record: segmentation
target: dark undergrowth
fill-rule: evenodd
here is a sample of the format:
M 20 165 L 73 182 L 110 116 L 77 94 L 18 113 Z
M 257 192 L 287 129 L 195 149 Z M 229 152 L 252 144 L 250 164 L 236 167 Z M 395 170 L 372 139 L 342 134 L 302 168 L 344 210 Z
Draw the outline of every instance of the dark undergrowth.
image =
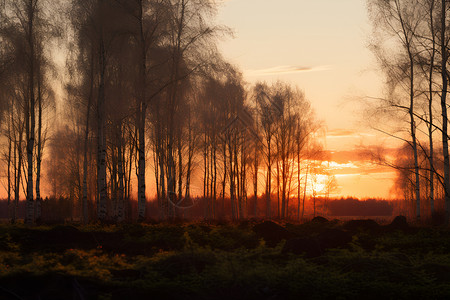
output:
M 337 221 L 318 220 L 300 225 L 294 224 L 279 224 L 268 221 L 213 225 L 200 223 L 171 225 L 165 224 L 100 225 L 78 226 L 64 225 L 31 227 L 0 225 L 0 299 L 372 299 L 450 299 L 450 229 L 443 227 L 412 227 L 401 220 L 383 227 L 369 220 L 350 221 L 344 224 Z

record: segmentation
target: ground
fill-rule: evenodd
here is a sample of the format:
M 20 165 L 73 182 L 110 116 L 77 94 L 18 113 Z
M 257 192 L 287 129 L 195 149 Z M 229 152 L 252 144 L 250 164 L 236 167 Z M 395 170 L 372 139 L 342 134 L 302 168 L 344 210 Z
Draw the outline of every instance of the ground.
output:
M 410 227 L 402 217 L 387 225 L 382 226 L 371 220 L 333 221 L 319 218 L 303 224 L 278 223 L 270 221 L 248 221 L 237 223 L 141 224 L 105 225 L 61 225 L 28 227 L 21 225 L 0 225 L 0 299 L 151 299 L 236 299 L 369 299 L 392 298 L 450 299 L 450 230 L 446 227 Z

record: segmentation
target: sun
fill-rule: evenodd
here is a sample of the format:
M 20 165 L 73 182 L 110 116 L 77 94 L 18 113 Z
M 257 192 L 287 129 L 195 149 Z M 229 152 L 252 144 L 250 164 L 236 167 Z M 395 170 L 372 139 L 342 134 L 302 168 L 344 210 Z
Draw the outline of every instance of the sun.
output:
M 320 174 L 312 174 L 311 183 L 311 194 L 316 194 L 316 195 L 324 193 L 326 189 L 327 182 L 329 178 L 329 176 L 328 175 Z

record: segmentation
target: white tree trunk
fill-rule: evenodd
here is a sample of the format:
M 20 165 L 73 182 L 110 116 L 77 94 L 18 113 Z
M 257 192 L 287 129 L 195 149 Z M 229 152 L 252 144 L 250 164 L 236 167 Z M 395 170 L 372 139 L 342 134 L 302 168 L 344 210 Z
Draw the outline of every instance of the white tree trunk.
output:
M 41 78 L 40 80 L 41 74 L 40 74 L 41 70 L 42 69 L 38 68 L 38 73 L 39 71 L 38 78 L 38 142 L 37 149 L 36 170 L 37 168 L 36 175 L 36 200 L 35 219 L 40 221 L 41 215 L 41 205 L 42 201 L 40 193 L 40 185 L 41 171 L 42 149 L 43 149 L 42 142 L 42 109 Z
M 146 168 L 145 157 L 145 131 L 146 109 L 146 91 L 147 61 L 146 43 L 144 31 L 144 14 L 143 1 L 140 0 L 139 7 L 140 44 L 141 48 L 140 75 L 141 90 L 139 108 L 137 117 L 139 129 L 138 158 L 138 221 L 144 221 L 146 213 L 146 199 L 145 194 L 146 190 L 145 179 Z
M 443 145 L 444 167 L 444 188 L 445 198 L 446 216 L 446 220 L 447 224 L 449 223 L 450 209 L 450 164 L 449 160 L 448 139 L 448 128 L 447 106 L 446 99 L 448 86 L 447 75 L 447 69 L 446 67 L 448 58 L 447 56 L 445 28 L 446 28 L 446 1 L 442 0 L 441 4 L 441 45 L 442 61 L 441 66 L 442 88 L 441 99 L 442 121 L 442 139 Z
M 34 221 L 34 209 L 33 186 L 33 157 L 35 137 L 35 95 L 34 91 L 35 79 L 34 69 L 35 65 L 34 40 L 34 21 L 35 7 L 32 0 L 27 3 L 27 10 L 26 12 L 28 20 L 28 45 L 30 48 L 29 58 L 30 62 L 29 69 L 29 98 L 27 101 L 26 127 L 27 133 L 27 154 L 28 170 L 26 204 L 26 209 L 25 224 L 32 224 Z

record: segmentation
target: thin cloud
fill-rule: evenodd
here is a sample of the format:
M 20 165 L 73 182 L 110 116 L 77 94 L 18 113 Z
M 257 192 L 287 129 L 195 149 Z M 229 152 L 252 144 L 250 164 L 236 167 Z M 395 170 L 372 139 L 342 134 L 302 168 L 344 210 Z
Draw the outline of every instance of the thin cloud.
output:
M 327 137 L 340 138 L 353 137 L 357 136 L 357 132 L 351 130 L 341 129 L 334 129 L 327 132 Z
M 360 166 L 365 163 L 369 163 L 375 165 L 380 165 L 379 159 L 388 156 L 390 157 L 395 156 L 398 150 L 397 148 L 393 148 L 376 146 L 368 146 L 364 147 L 358 147 L 348 150 L 337 151 L 333 151 L 325 150 L 325 153 L 323 161 L 332 161 L 338 164 L 343 164 L 352 163 L 358 166 Z
M 264 69 L 254 70 L 247 70 L 246 69 L 245 74 L 249 76 L 265 76 L 276 75 L 293 74 L 298 73 L 313 72 L 330 70 L 332 68 L 329 66 L 318 66 L 314 67 L 302 66 L 298 66 L 288 65 L 286 66 L 278 66 Z
M 369 161 L 372 159 L 363 155 L 366 154 L 359 149 L 351 149 L 353 150 L 335 151 L 329 151 L 325 150 L 326 154 L 325 156 L 329 158 L 326 161 L 334 162 L 338 164 L 343 165 L 350 163 L 354 164 L 355 165 L 359 165 L 364 162 Z
M 375 135 L 370 133 L 360 132 L 344 129 L 334 129 L 327 132 L 327 138 L 351 138 L 370 137 L 374 137 Z

